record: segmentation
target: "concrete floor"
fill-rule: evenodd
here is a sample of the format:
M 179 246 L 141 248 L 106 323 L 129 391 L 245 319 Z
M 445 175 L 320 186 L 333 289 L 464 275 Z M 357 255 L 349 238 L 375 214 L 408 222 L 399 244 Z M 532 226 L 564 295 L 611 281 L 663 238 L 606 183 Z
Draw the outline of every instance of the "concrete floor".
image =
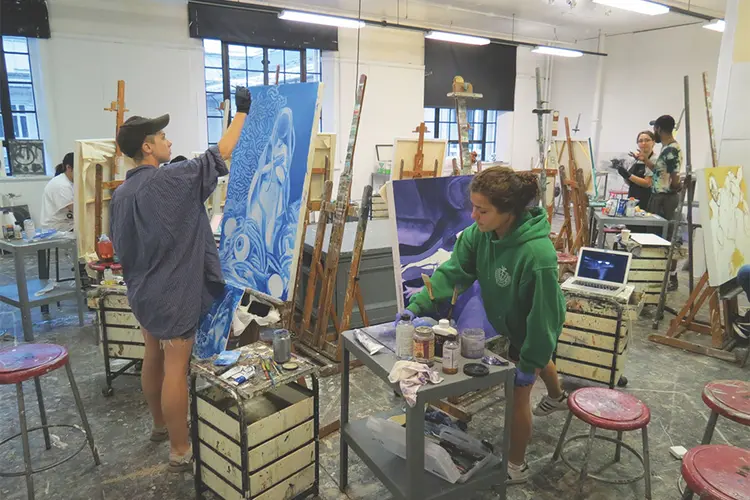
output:
M 181 499 L 194 497 L 191 474 L 173 475 L 166 472 L 168 445 L 149 443 L 150 420 L 137 377 L 122 377 L 114 382 L 115 394 L 110 399 L 101 395 L 104 367 L 90 313 L 83 328 L 78 326 L 73 303 L 64 304 L 62 308 L 53 307 L 50 316 L 42 317 L 37 308 L 34 315 L 36 341 L 58 343 L 69 347 L 73 368 L 103 465 L 95 468 L 88 447 L 66 464 L 34 476 L 37 499 Z M 700 396 L 704 383 L 717 379 L 748 379 L 749 370 L 729 363 L 648 342 L 645 337 L 653 331 L 648 313 L 633 326 L 625 373 L 631 382 L 625 390 L 642 399 L 651 408 L 652 418 L 649 428 L 654 500 L 679 499 L 676 485 L 681 464 L 669 455 L 670 445 L 694 446 L 699 443 L 709 414 Z M 578 477 L 561 463 L 551 465 L 549 461 L 564 421 L 565 413 L 534 419 L 534 436 L 526 455 L 534 475 L 527 485 L 509 487 L 509 499 L 559 500 L 573 498 Z M 321 442 L 321 497 L 325 499 L 384 500 L 391 495 L 351 452 L 350 487 L 344 495 L 337 489 L 339 434 L 334 434 Z M 352 373 L 352 419 L 401 405 L 383 383 L 361 367 Z M 79 424 L 74 402 L 63 371 L 55 371 L 42 379 L 50 423 Z M 63 429 L 54 429 L 54 449 L 45 452 L 41 433 L 32 434 L 34 464 L 38 469 L 82 443 L 82 437 Z M 499 443 L 503 403 L 500 397 L 487 400 L 470 425 L 471 434 Z M 625 500 L 644 497 L 643 481 L 621 487 L 588 481 L 582 498 Z M 19 431 L 14 387 L 3 385 L 0 389 L 0 440 Z M 337 419 L 339 408 L 339 377 L 331 377 L 321 381 L 321 411 L 323 424 Z M 750 448 L 750 430 L 727 420 L 720 420 L 713 442 Z M 0 304 L 0 348 L 14 344 L 14 334 L 22 339 L 19 312 Z M 24 478 L 1 478 L 0 500 L 26 499 Z M 17 439 L 0 448 L 0 463 L 3 469 L 22 466 L 21 442 Z M 32 384 L 25 384 L 27 407 L 31 426 L 40 424 Z M 7 256 L 0 257 L 0 286 L 13 282 L 12 259 Z M 594 448 L 592 467 L 603 464 L 613 456 L 612 446 L 601 444 Z M 625 453 L 618 471 L 624 475 L 636 470 L 638 462 Z M 671 297 L 670 304 L 677 307 L 684 303 L 687 286 L 683 279 L 682 290 Z M 630 433 L 625 440 L 639 451 L 641 447 L 640 433 Z M 582 445 L 570 447 L 570 459 L 582 457 Z M 584 425 L 575 420 L 570 435 L 587 431 Z M 533 399 L 535 403 L 544 393 L 543 384 L 536 384 Z M 478 493 L 475 498 L 496 498 L 491 491 Z M 582 381 L 564 379 L 565 384 L 570 390 Z M 36 262 L 28 261 L 32 273 Z

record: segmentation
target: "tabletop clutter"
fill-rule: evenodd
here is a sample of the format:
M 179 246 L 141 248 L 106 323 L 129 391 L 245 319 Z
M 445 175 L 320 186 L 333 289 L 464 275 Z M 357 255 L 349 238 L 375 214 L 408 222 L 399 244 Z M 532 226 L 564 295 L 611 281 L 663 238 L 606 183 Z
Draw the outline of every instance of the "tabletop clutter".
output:
M 385 324 L 354 330 L 354 339 L 373 357 L 382 352 L 392 351 L 399 359 L 393 366 L 388 376 L 390 382 L 398 385 L 406 404 L 413 408 L 417 403 L 417 391 L 427 384 L 441 384 L 449 377 L 462 371 L 466 376 L 479 377 L 489 374 L 488 366 L 508 366 L 509 362 L 501 357 L 485 351 L 485 332 L 479 328 L 468 328 L 458 332 L 453 321 L 442 319 L 438 321 L 428 317 L 412 319 L 405 313 L 396 324 Z M 464 483 L 480 469 L 499 464 L 501 460 L 489 442 L 476 439 L 467 433 L 465 424 L 436 409 L 428 408 L 425 414 L 425 469 L 451 483 Z M 399 411 L 394 417 L 370 416 L 366 424 L 373 436 L 387 450 L 406 460 L 406 442 L 405 415 Z

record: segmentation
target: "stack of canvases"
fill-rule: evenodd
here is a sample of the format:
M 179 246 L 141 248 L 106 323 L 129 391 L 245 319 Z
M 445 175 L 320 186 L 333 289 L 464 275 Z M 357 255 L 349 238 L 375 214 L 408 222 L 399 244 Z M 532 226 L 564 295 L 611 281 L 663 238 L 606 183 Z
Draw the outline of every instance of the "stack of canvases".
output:
M 282 302 L 290 300 L 294 289 L 299 253 L 302 246 L 303 231 L 314 146 L 313 138 L 318 124 L 320 85 L 316 83 L 255 87 L 250 89 L 253 102 L 239 141 L 233 153 L 226 203 L 221 225 L 220 256 L 226 287 L 223 295 L 201 321 L 195 341 L 194 354 L 203 359 L 225 350 L 232 326 L 235 311 L 247 289 Z

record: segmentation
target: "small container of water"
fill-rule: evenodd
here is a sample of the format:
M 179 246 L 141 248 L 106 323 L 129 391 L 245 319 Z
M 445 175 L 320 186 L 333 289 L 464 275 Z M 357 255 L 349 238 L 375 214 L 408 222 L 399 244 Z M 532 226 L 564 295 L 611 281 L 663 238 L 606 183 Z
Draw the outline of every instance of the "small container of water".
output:
M 415 328 L 408 314 L 403 314 L 400 319 L 396 327 L 396 355 L 400 358 L 411 358 L 413 355 L 413 337 L 415 332 Z
M 291 358 L 291 337 L 289 331 L 285 329 L 279 329 L 274 332 L 273 341 L 273 358 L 276 363 L 282 364 L 288 362 Z
M 485 346 L 485 333 L 483 329 L 477 328 L 469 328 L 462 331 L 460 338 L 461 350 L 461 354 L 464 358 L 473 359 L 480 359 L 484 356 Z

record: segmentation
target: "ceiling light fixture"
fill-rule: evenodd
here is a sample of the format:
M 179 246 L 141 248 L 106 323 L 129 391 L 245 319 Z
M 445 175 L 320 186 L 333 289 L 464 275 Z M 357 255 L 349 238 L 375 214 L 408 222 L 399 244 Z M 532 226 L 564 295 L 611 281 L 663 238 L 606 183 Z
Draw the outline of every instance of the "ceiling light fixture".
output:
M 540 54 L 573 58 L 584 56 L 582 52 L 577 50 L 546 46 L 537 46 L 531 51 Z
M 365 26 L 365 22 L 360 20 L 331 16 L 295 11 L 284 10 L 279 13 L 278 18 L 284 20 L 331 26 L 343 28 L 359 29 Z
M 703 25 L 702 27 L 711 30 L 723 33 L 725 30 L 725 21 L 722 19 L 715 19 L 710 22 Z
M 638 13 L 648 15 L 659 15 L 668 13 L 670 9 L 668 6 L 644 0 L 593 0 L 594 3 Z
M 425 38 L 450 42 L 474 45 L 487 45 L 491 43 L 490 39 L 482 37 L 478 37 L 466 35 L 435 31 L 429 31 L 425 34 Z

